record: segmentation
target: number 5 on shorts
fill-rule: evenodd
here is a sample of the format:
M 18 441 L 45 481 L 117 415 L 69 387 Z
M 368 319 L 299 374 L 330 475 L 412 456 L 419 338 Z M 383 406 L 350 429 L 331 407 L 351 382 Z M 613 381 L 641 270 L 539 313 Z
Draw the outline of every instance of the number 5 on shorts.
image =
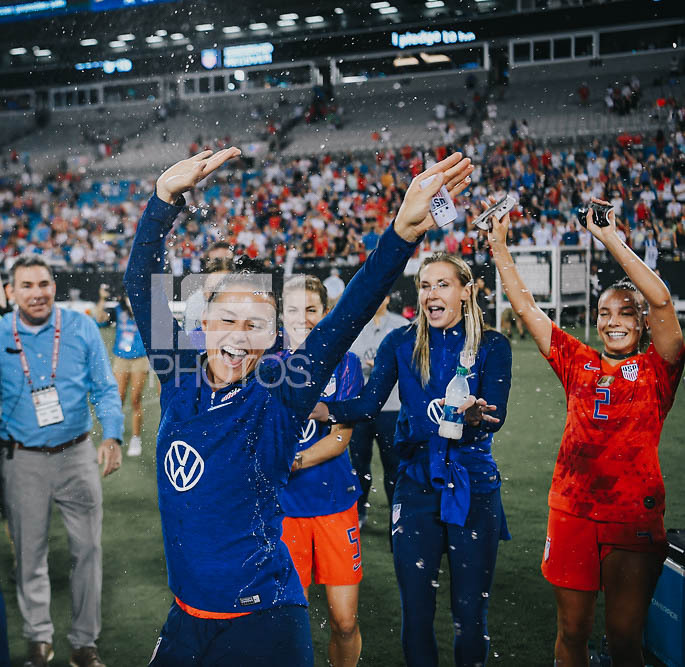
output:
M 354 537 L 354 533 L 358 531 L 358 527 L 355 526 L 347 529 L 347 534 L 350 544 L 356 548 L 356 551 L 353 556 L 353 560 L 357 561 L 358 560 L 360 561 L 360 542 L 359 537 Z M 357 571 L 361 565 L 361 562 L 355 562 L 353 566 L 354 571 Z

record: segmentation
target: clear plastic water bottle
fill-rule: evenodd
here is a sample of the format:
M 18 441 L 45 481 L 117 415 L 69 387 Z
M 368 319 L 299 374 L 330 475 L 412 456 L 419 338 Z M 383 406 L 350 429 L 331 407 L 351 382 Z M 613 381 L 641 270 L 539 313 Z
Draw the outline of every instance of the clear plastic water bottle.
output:
M 445 399 L 444 412 L 439 427 L 439 436 L 451 439 L 460 439 L 462 435 L 464 419 L 464 414 L 458 414 L 457 409 L 466 402 L 470 394 L 470 390 L 467 380 L 468 370 L 462 366 L 458 366 L 455 375 L 447 386 Z

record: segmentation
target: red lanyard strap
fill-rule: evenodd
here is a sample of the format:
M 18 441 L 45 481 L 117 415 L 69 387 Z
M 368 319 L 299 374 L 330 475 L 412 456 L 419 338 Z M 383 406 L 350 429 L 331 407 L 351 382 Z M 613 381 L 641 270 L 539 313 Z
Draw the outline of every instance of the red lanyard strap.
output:
M 12 322 L 13 335 L 16 347 L 19 352 L 23 372 L 27 379 L 29 387 L 33 387 L 28 361 L 25 354 L 17 328 L 17 314 L 15 310 Z M 55 380 L 58 362 L 61 332 L 61 309 L 56 308 L 55 325 L 55 332 L 53 346 L 51 380 L 53 384 Z

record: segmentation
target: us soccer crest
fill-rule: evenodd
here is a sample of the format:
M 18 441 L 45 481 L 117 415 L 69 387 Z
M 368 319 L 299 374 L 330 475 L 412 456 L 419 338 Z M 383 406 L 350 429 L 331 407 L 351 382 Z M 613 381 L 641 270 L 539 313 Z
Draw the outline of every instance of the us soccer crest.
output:
M 621 370 L 623 378 L 634 383 L 637 379 L 638 375 L 638 363 L 629 363 L 631 364 L 626 364 L 621 367 Z
M 329 397 L 334 395 L 336 391 L 337 387 L 337 382 L 334 374 L 329 380 L 322 394 L 323 397 Z

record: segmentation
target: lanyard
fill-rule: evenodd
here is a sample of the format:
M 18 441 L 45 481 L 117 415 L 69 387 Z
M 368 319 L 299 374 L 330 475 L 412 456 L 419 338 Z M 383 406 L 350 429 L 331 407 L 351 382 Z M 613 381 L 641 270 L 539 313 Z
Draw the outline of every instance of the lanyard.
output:
M 19 352 L 21 364 L 29 386 L 32 390 L 33 383 L 32 382 L 28 362 L 19 335 L 17 327 L 17 314 L 15 310 L 12 321 L 13 335 L 16 347 Z M 57 368 L 61 333 L 61 309 L 56 307 L 55 330 L 52 358 L 52 363 L 51 380 L 53 384 L 56 378 L 56 372 Z

